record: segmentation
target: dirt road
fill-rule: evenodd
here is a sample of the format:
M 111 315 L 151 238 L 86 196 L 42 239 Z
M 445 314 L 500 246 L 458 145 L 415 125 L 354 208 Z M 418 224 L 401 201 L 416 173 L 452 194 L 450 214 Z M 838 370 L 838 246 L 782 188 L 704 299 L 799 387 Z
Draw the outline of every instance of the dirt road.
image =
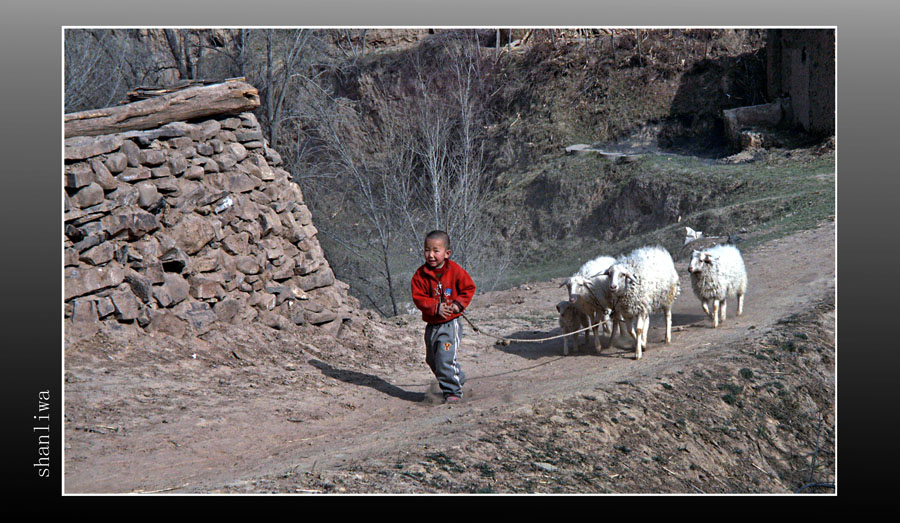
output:
M 433 380 L 423 361 L 420 320 L 412 315 L 392 321 L 360 320 L 339 341 L 324 335 L 294 335 L 255 325 L 210 334 L 195 342 L 142 336 L 125 329 L 66 346 L 65 423 L 65 492 L 70 493 L 117 492 L 221 492 L 275 490 L 304 491 L 302 478 L 332 471 L 376 469 L 413 455 L 474 441 L 490 423 L 533 410 L 536 403 L 547 399 L 568 401 L 615 383 L 658 383 L 659 377 L 683 373 L 704 364 L 713 366 L 727 349 L 765 336 L 782 318 L 809 310 L 835 291 L 835 226 L 830 222 L 744 253 L 750 280 L 743 316 L 737 317 L 735 304 L 729 303 L 729 320 L 714 330 L 691 291 L 684 262 L 675 265 L 682 276 L 682 294 L 675 302 L 673 343 L 664 345 L 660 314 L 652 315 L 649 343 L 642 360 L 634 361 L 626 338 L 599 353 L 581 351 L 562 357 L 562 340 L 495 346 L 493 338 L 466 330 L 459 359 L 469 378 L 463 404 L 443 406 L 428 392 Z M 484 330 L 515 338 L 537 338 L 558 334 L 555 304 L 566 296 L 559 279 L 477 296 L 468 316 Z

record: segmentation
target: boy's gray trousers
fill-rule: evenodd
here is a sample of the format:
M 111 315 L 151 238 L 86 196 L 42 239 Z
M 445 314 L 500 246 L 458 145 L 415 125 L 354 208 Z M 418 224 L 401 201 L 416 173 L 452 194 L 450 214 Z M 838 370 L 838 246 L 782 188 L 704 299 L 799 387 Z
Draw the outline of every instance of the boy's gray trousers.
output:
M 441 324 L 428 324 L 425 329 L 426 361 L 437 379 L 444 397 L 451 395 L 462 397 L 462 386 L 466 380 L 465 373 L 461 370 L 457 360 L 457 354 L 461 337 L 461 326 L 458 317 L 448 322 Z

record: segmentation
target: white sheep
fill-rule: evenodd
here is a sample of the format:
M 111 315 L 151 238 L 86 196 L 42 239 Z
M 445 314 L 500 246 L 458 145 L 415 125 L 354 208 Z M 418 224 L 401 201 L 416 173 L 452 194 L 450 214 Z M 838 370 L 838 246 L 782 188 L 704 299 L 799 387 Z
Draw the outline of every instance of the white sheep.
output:
M 737 297 L 737 305 L 738 315 L 742 315 L 743 305 L 743 300 L 747 285 L 747 276 L 744 262 L 740 252 L 734 245 L 722 244 L 700 251 L 693 251 L 691 261 L 688 268 L 694 293 L 701 302 L 702 307 L 706 314 L 713 319 L 713 326 L 717 329 L 720 319 L 723 323 L 726 318 L 726 298 Z
M 589 325 L 595 325 L 602 320 L 604 333 L 610 333 L 611 340 L 615 325 L 609 326 L 609 314 L 611 307 L 608 297 L 608 279 L 604 274 L 607 268 L 615 262 L 614 258 L 607 256 L 599 256 L 587 262 L 571 277 L 564 284 L 567 288 L 569 300 L 585 317 Z M 599 329 L 596 325 L 593 329 L 594 338 L 593 342 L 595 349 L 599 344 Z M 590 334 L 585 330 L 585 342 L 587 343 Z
M 556 307 L 559 313 L 559 324 L 563 334 L 568 334 L 589 326 L 587 317 L 580 311 L 576 305 L 568 301 L 560 301 Z M 570 336 L 563 336 L 563 354 L 568 355 L 568 347 L 567 340 Z M 578 344 L 577 342 L 578 334 L 572 335 L 574 349 L 578 350 Z
M 680 293 L 679 278 L 670 254 L 660 246 L 639 248 L 626 255 L 619 258 L 606 272 L 610 294 L 614 307 L 614 318 L 626 323 L 628 332 L 635 340 L 635 359 L 642 358 L 642 347 L 647 346 L 647 333 L 649 329 L 649 315 L 660 308 L 664 311 L 666 319 L 665 343 L 671 342 L 671 310 L 675 299 Z

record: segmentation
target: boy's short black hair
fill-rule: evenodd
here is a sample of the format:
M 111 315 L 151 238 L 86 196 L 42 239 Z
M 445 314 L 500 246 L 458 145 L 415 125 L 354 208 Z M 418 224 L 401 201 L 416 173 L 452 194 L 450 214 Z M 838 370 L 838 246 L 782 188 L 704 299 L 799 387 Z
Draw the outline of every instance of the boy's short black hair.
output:
M 433 230 L 427 234 L 424 241 L 428 242 L 426 241 L 433 239 L 438 239 L 442 240 L 446 249 L 450 249 L 450 239 L 449 234 L 444 231 L 440 230 Z

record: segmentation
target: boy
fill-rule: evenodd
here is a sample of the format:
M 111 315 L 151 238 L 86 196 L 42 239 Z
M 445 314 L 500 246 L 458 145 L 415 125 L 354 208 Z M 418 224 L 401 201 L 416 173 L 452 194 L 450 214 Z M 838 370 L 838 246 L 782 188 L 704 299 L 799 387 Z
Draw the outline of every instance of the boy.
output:
M 422 312 L 422 319 L 428 324 L 425 331 L 426 361 L 437 379 L 446 403 L 458 403 L 462 398 L 462 384 L 467 380 L 456 359 L 460 340 L 461 326 L 458 318 L 474 296 L 476 286 L 467 272 L 460 266 L 449 259 L 451 254 L 449 235 L 445 231 L 435 230 L 426 235 L 424 246 L 425 263 L 414 273 L 411 283 L 413 302 Z

